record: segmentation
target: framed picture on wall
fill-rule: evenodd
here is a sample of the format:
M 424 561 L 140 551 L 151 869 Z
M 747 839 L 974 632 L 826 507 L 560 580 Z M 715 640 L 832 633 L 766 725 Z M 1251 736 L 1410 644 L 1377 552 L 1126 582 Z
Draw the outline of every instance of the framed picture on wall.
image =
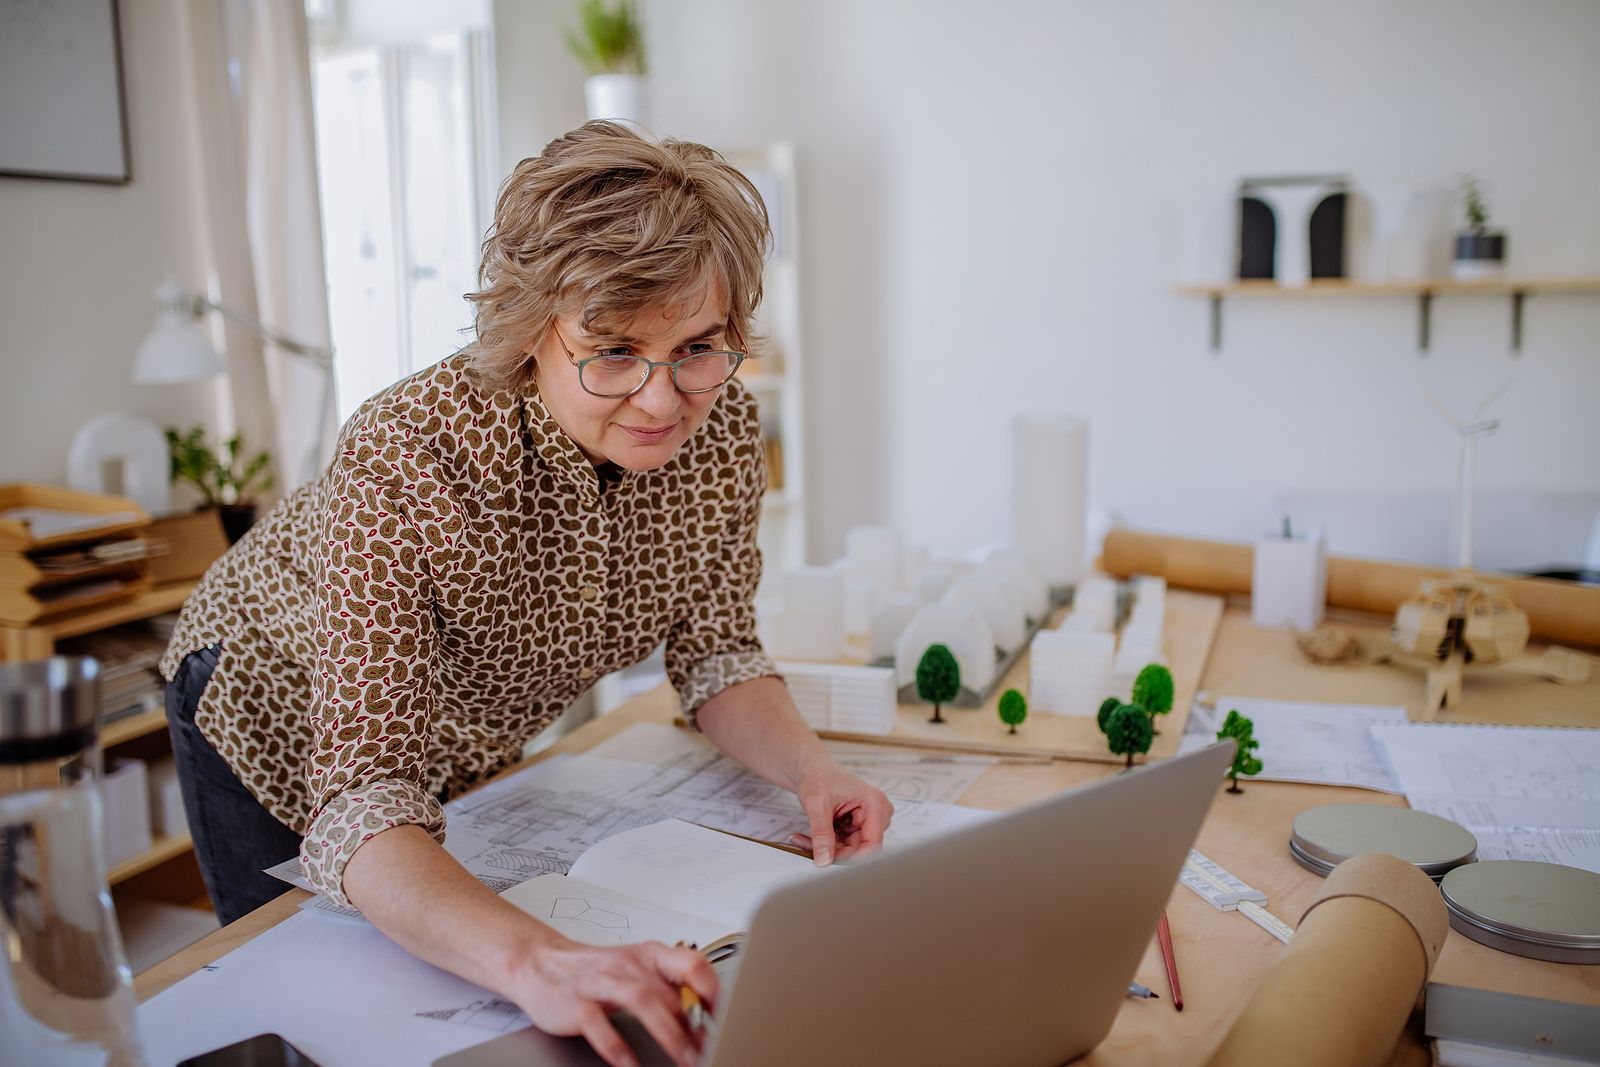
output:
M 0 175 L 122 184 L 130 179 L 117 0 L 0 0 Z

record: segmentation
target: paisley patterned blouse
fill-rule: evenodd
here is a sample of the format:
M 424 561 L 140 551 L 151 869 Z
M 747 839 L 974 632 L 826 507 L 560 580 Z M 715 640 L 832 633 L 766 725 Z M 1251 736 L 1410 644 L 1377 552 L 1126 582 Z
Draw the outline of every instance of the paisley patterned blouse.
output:
M 602 675 L 639 661 L 665 639 L 667 672 L 688 714 L 729 685 L 777 673 L 756 637 L 753 599 L 762 569 L 756 534 L 765 482 L 757 404 L 735 378 L 697 433 L 664 467 L 646 473 L 594 467 L 555 423 L 537 396 L 487 391 L 461 352 L 393 386 L 366 403 L 345 426 L 328 473 L 284 499 L 208 571 L 183 611 L 160 670 L 170 680 L 186 653 L 220 642 L 219 663 L 195 713 L 197 726 L 266 809 L 305 838 L 300 855 L 312 883 L 341 904 L 343 865 L 362 843 L 387 827 L 416 823 L 443 841 L 442 800 L 519 760 L 522 747 Z

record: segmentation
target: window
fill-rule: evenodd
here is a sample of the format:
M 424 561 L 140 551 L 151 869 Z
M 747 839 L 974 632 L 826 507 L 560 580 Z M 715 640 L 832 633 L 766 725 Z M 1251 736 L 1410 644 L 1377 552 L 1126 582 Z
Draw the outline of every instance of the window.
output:
M 492 43 L 488 2 L 434 5 L 397 20 L 383 0 L 306 0 L 312 38 L 311 67 L 332 339 L 337 358 L 338 409 L 341 422 L 375 391 L 454 352 L 469 340 L 473 311 L 462 295 L 475 288 L 479 243 L 493 210 Z

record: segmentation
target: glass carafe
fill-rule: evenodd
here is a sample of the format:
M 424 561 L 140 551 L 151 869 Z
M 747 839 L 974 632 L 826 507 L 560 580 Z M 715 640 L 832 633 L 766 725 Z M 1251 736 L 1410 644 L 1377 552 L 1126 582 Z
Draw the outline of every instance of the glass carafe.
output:
M 143 1063 L 136 1036 L 132 984 L 107 886 L 103 848 L 98 737 L 99 667 L 91 658 L 56 658 L 32 663 L 0 664 L 0 1035 L 0 1066 L 46 1064 L 64 1067 L 124 1067 Z

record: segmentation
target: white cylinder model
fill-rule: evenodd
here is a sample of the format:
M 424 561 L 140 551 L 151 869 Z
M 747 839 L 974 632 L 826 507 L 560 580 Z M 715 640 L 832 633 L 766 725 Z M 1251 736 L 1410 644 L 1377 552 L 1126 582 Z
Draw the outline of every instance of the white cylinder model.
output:
M 1261 628 L 1310 630 L 1322 622 L 1326 605 L 1327 569 L 1325 538 L 1320 533 L 1312 537 L 1271 537 L 1258 540 L 1255 545 L 1252 586 L 1252 618 L 1254 625 Z
M 1086 570 L 1086 543 L 1088 422 L 1072 415 L 1016 416 L 1012 428 L 1012 544 L 1023 554 L 1039 576 L 1052 587 L 1078 582 Z

